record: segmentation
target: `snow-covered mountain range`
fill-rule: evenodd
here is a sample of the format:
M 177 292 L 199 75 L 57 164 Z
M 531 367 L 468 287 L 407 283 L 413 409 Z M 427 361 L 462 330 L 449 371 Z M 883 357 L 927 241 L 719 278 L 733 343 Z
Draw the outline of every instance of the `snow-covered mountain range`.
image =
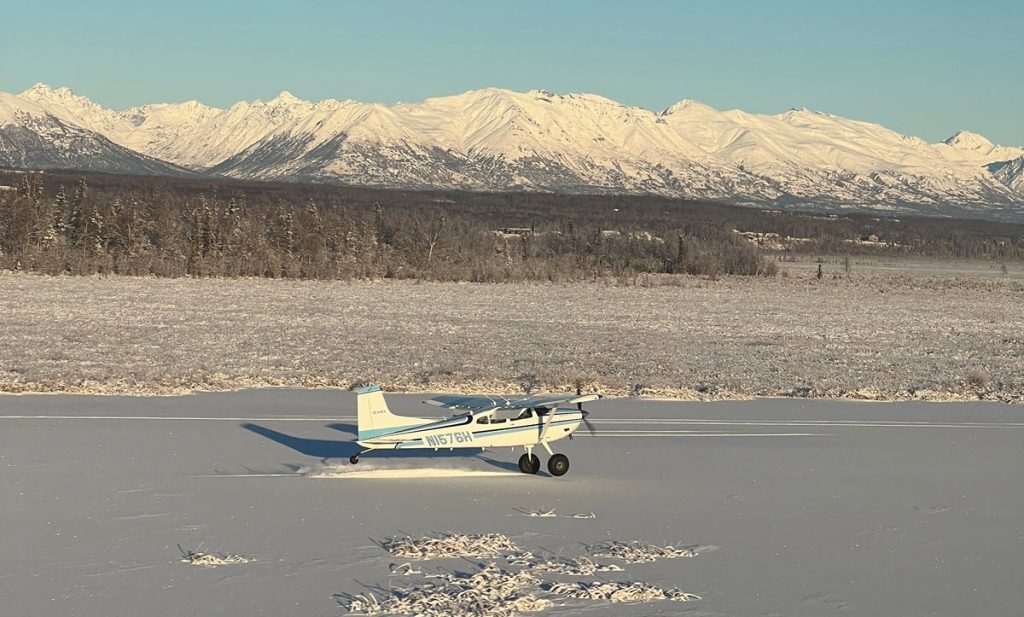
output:
M 939 214 L 968 210 L 984 215 L 1024 216 L 1024 148 L 997 146 L 978 134 L 961 131 L 937 145 L 898 133 L 879 125 L 801 109 L 774 115 L 719 110 L 686 99 L 661 112 L 626 106 L 596 95 L 486 89 L 409 104 L 385 105 L 333 100 L 307 102 L 284 92 L 270 101 L 240 102 L 225 110 L 195 102 L 147 105 L 121 111 L 106 109 L 68 90 L 39 84 L 18 95 L 0 94 L 0 165 L 152 173 L 202 173 L 249 179 L 310 181 L 397 187 L 608 193 L 651 193 L 756 204 L 872 208 Z
M 5 93 L 0 93 L 0 166 L 33 169 L 74 169 L 126 173 L 151 174 L 180 174 L 187 170 L 145 155 L 115 143 L 97 131 L 87 128 L 72 115 L 67 113 L 51 113 L 47 108 Z

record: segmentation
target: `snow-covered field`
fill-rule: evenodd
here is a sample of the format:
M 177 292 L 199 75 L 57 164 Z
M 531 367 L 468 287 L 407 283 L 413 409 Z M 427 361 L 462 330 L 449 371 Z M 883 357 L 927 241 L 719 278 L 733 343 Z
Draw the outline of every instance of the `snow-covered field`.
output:
M 431 614 L 748 615 L 950 616 L 1019 614 L 1024 598 L 1018 575 L 1024 565 L 1024 496 L 1019 489 L 1024 409 L 995 403 L 878 403 L 768 399 L 699 403 L 609 399 L 589 405 L 599 436 L 557 442 L 573 466 L 563 478 L 522 475 L 508 450 L 426 457 L 370 455 L 351 467 L 354 396 L 341 390 L 264 389 L 174 397 L 0 396 L 0 613 L 13 616 L 208 615 L 336 616 L 385 610 Z M 396 413 L 425 414 L 418 395 L 390 395 Z
M 997 264 L 915 264 L 855 260 L 849 280 L 842 263 L 826 263 L 824 280 L 815 280 L 816 263 L 786 264 L 787 277 L 708 280 L 689 277 L 650 279 L 656 286 L 617 286 L 614 282 L 568 285 L 502 285 L 395 282 L 346 282 L 49 277 L 0 272 L 0 392 L 53 391 L 151 394 L 275 385 L 344 387 L 369 380 L 400 391 L 520 391 L 528 385 L 570 390 L 577 380 L 610 393 L 633 393 L 707 399 L 771 395 L 821 396 L 878 399 L 967 399 L 1020 400 L 1024 389 L 1021 367 L 1024 356 L 1024 286 L 1016 263 L 1004 275 Z

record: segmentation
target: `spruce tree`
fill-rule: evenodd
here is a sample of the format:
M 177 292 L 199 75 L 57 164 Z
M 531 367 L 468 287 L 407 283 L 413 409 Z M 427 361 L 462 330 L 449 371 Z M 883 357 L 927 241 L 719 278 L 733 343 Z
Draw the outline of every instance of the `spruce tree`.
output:
M 81 178 L 77 184 L 74 196 L 71 205 L 71 210 L 68 217 L 67 228 L 67 236 L 70 242 L 74 246 L 82 246 L 85 235 L 85 231 L 87 220 L 85 211 L 88 194 L 88 187 L 85 179 Z
M 55 197 L 54 204 L 54 221 L 53 223 L 55 231 L 61 235 L 64 235 L 66 226 L 66 219 L 68 211 L 68 202 L 64 186 L 65 185 L 61 184 Z

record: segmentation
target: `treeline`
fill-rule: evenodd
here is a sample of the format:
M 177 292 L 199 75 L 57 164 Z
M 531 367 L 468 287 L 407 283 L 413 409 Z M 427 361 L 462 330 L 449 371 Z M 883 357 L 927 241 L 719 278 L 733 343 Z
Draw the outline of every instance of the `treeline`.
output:
M 693 236 L 683 235 L 670 243 L 648 232 L 610 229 L 594 221 L 565 217 L 518 229 L 495 225 L 488 216 L 477 216 L 445 199 L 433 198 L 427 203 L 411 203 L 377 194 L 374 202 L 290 194 L 248 196 L 252 187 L 225 192 L 216 183 L 205 190 L 144 187 L 145 181 L 123 177 L 113 187 L 79 177 L 70 187 L 63 183 L 48 191 L 43 174 L 23 174 L 14 190 L 0 198 L 0 246 L 2 267 L 50 273 L 179 276 L 243 276 L 330 279 L 369 278 L 413 278 L 474 281 L 567 280 L 606 276 L 629 276 L 643 272 L 688 272 L 698 274 L 774 274 L 774 264 L 733 234 L 720 231 Z
M 826 254 L 866 252 L 1003 259 L 1021 258 L 1024 226 L 991 223 L 923 219 L 900 221 L 854 216 L 836 218 L 773 212 L 713 203 L 648 197 L 420 192 L 295 184 L 70 174 L 0 172 L 0 184 L 12 188 L 0 192 L 0 267 L 50 273 L 179 276 L 244 276 L 328 279 L 373 278 L 411 278 L 476 281 L 573 280 L 607 276 L 628 277 L 643 273 L 685 273 L 705 275 L 774 275 L 778 255 L 761 252 L 733 230 L 770 233 L 811 239 L 790 250 Z M 876 236 L 880 242 L 864 247 L 849 240 Z

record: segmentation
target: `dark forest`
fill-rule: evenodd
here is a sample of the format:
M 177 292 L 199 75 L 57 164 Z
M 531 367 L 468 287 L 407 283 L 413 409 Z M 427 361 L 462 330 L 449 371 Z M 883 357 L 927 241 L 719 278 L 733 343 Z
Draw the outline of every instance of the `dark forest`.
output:
M 775 276 L 778 262 L 796 254 L 824 256 L 858 254 L 1008 260 L 1024 257 L 1024 225 L 934 218 L 883 218 L 866 214 L 828 215 L 767 210 L 716 203 L 645 196 L 612 196 L 506 193 L 422 192 L 315 185 L 51 172 L 0 172 L 0 210 L 0 268 L 54 274 L 114 274 L 167 276 L 306 278 L 316 279 L 407 278 L 492 282 L 566 281 L 607 277 L 629 278 L 642 273 Z M 758 246 L 757 237 L 771 240 Z

